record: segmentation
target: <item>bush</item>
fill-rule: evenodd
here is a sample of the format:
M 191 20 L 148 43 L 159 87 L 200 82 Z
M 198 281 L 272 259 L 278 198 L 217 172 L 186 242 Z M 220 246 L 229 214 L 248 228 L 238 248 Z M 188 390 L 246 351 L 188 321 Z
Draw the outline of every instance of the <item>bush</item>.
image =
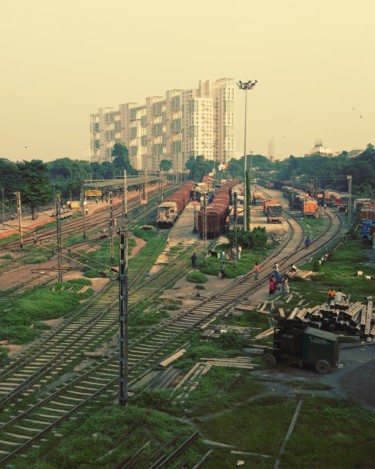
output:
M 200 283 L 200 284 L 208 282 L 207 281 L 207 276 L 202 273 L 198 271 L 194 271 L 189 273 L 186 278 L 187 281 L 193 283 Z
M 244 232 L 238 228 L 237 233 L 237 240 L 238 244 L 245 248 L 260 249 L 264 248 L 267 244 L 267 233 L 265 227 L 255 227 L 252 231 L 248 232 Z M 231 244 L 234 244 L 235 232 L 233 231 L 228 234 L 228 238 Z

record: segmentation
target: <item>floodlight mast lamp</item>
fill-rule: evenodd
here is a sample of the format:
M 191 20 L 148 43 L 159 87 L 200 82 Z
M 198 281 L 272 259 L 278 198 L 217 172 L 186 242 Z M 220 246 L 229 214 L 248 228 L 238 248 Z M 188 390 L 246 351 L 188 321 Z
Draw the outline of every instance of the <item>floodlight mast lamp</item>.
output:
M 244 131 L 244 196 L 243 219 L 243 230 L 246 231 L 250 230 L 250 213 L 248 205 L 247 188 L 247 183 L 246 179 L 247 171 L 247 157 L 246 142 L 247 120 L 247 91 L 253 89 L 257 82 L 257 80 L 253 81 L 249 80 L 250 81 L 244 82 L 240 81 L 236 83 L 240 90 L 245 90 L 245 108 Z M 249 179 L 250 182 L 250 176 Z

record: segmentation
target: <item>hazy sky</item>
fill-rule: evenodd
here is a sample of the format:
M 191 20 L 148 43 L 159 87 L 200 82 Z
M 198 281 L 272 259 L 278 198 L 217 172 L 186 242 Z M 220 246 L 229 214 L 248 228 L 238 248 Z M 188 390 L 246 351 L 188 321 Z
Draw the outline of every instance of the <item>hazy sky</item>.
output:
M 59 0 L 2 0 L 0 26 L 1 61 L 0 84 L 0 157 L 15 161 L 37 159 L 48 161 L 67 156 L 73 159 L 89 158 L 89 115 L 100 107 L 117 106 L 121 103 L 134 102 L 142 104 L 147 96 L 164 95 L 166 90 L 196 88 L 200 79 L 216 79 L 228 77 L 238 80 L 258 79 L 257 87 L 248 93 L 248 150 L 267 155 L 269 142 L 273 137 L 276 158 L 303 155 L 313 147 L 316 139 L 322 139 L 324 145 L 336 151 L 365 148 L 368 143 L 375 143 L 375 65 L 374 0 L 232 0 L 228 2 L 213 0 L 191 0 L 184 2 L 173 0 Z M 236 149 L 243 153 L 244 111 L 244 95 L 237 92 L 236 119 Z

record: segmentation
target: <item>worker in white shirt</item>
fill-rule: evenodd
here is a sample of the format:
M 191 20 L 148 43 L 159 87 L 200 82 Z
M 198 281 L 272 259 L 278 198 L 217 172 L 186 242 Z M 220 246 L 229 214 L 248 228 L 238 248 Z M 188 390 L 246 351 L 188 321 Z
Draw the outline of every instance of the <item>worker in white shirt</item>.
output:
M 342 293 L 340 289 L 338 289 L 335 295 L 335 303 L 341 303 L 345 301 L 346 299 L 346 294 Z

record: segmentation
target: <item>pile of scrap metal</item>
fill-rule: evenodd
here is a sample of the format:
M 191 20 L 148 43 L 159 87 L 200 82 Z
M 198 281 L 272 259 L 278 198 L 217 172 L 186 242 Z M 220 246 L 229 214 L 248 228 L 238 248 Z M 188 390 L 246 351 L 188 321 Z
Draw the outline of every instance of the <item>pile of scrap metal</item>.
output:
M 315 328 L 330 331 L 345 331 L 351 334 L 358 335 L 369 340 L 374 339 L 375 335 L 375 312 L 373 308 L 373 301 L 372 297 L 368 297 L 366 305 L 359 302 L 350 303 L 346 302 L 339 303 L 332 301 L 330 304 L 326 303 L 309 308 L 294 309 L 288 318 L 302 321 Z

